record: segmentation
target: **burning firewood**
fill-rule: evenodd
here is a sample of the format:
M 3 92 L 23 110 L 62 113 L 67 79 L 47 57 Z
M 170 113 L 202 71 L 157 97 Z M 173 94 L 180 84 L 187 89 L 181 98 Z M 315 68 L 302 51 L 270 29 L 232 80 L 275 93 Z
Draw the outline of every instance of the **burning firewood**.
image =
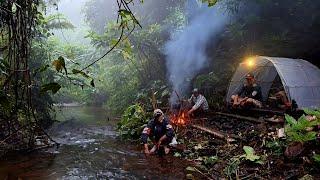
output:
M 184 126 L 189 122 L 189 118 L 187 117 L 186 112 L 182 111 L 181 111 L 177 114 L 173 114 L 171 117 L 171 122 L 175 125 L 180 126 Z

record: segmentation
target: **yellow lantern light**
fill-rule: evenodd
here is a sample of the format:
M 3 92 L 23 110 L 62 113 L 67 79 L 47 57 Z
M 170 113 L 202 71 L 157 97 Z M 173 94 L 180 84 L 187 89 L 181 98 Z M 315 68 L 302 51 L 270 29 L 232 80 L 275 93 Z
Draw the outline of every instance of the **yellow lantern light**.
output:
M 251 57 L 247 58 L 245 62 L 248 67 L 251 68 L 254 66 L 255 66 L 255 57 Z

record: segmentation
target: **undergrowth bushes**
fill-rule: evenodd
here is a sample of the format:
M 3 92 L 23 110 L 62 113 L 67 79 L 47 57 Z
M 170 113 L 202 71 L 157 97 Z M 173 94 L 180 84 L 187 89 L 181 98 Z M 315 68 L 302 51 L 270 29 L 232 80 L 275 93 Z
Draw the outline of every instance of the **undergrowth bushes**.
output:
M 134 140 L 139 139 L 142 131 L 144 127 L 148 122 L 148 121 L 151 116 L 151 114 L 146 112 L 143 107 L 139 104 L 135 104 L 130 106 L 124 111 L 121 121 L 117 124 L 117 129 L 119 133 L 120 136 L 125 139 L 130 139 Z
M 320 124 L 320 111 L 318 110 L 308 110 L 306 109 L 304 110 L 307 115 L 302 116 L 297 120 L 287 114 L 285 117 L 287 123 L 285 127 L 285 131 L 289 142 L 306 142 L 311 141 L 316 139 L 318 134 L 315 130 Z

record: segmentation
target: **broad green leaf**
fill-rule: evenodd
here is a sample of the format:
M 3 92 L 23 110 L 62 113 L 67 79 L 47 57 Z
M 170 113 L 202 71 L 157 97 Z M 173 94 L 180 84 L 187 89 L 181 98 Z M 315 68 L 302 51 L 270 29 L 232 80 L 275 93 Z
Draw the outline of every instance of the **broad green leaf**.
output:
M 306 119 L 304 115 L 300 117 L 295 125 L 292 126 L 293 130 L 298 131 L 304 130 L 308 127 L 310 127 L 310 122 Z
M 317 136 L 317 133 L 312 131 L 311 132 L 307 132 L 305 135 L 301 135 L 303 142 L 312 141 L 310 140 L 315 140 Z
M 243 150 L 245 151 L 246 155 L 253 154 L 254 154 L 254 149 L 252 147 L 248 146 L 243 146 Z
M 315 154 L 314 153 L 313 158 L 316 162 L 320 163 L 320 155 L 319 154 Z
M 127 28 L 129 29 L 128 25 L 131 20 L 133 24 L 136 24 L 140 26 L 141 27 L 140 23 L 138 21 L 131 12 L 125 9 L 120 9 L 118 12 L 118 13 L 121 17 L 120 28 Z
M 124 9 L 120 9 L 118 12 L 121 17 L 122 17 L 121 20 L 120 28 L 128 28 L 128 22 L 133 19 L 134 19 L 130 11 Z
M 44 93 L 48 91 L 52 91 L 53 94 L 57 93 L 60 89 L 61 87 L 61 85 L 57 83 L 48 83 L 50 84 L 46 84 L 41 87 L 40 93 Z
M 305 142 L 310 141 L 316 139 L 316 137 L 317 133 L 313 131 L 307 131 L 307 129 L 311 128 L 320 124 L 319 118 L 312 121 L 309 121 L 305 115 L 301 116 L 297 121 L 293 118 L 290 116 L 286 115 L 287 124 L 285 128 L 285 131 L 287 135 L 289 141 L 296 142 Z M 311 110 L 305 109 L 305 112 L 308 114 L 313 115 L 317 113 L 317 112 Z
M 297 124 L 297 121 L 291 116 L 287 114 L 285 116 L 286 121 L 291 125 Z
M 310 122 L 310 127 L 316 126 L 320 125 L 320 119 L 315 120 Z
M 243 149 L 244 150 L 246 154 L 245 158 L 248 160 L 253 161 L 259 160 L 260 158 L 261 157 L 254 154 L 255 152 L 253 148 L 249 146 L 244 146 Z
M 124 18 L 131 18 L 131 12 L 127 10 L 124 9 L 120 9 L 118 12 L 120 16 L 122 16 Z
M 318 118 L 320 118 L 320 111 L 316 110 L 307 109 L 303 109 L 305 113 L 309 115 L 316 116 Z
M 260 156 L 254 155 L 255 154 L 246 156 L 246 159 L 251 161 L 255 161 L 260 159 Z

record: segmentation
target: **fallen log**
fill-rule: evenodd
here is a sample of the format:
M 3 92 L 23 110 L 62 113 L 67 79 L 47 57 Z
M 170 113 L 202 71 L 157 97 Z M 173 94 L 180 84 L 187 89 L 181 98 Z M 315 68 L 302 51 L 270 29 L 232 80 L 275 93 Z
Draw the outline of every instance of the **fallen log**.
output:
M 224 139 L 230 142 L 231 141 L 235 141 L 235 139 L 242 139 L 242 137 L 230 134 L 227 134 L 220 131 L 208 128 L 198 125 L 192 125 L 190 126 L 194 128 L 208 133 L 212 135 L 221 139 Z
M 284 115 L 285 113 L 285 111 L 275 110 L 265 109 L 255 108 L 251 108 L 250 110 L 255 112 L 262 113 L 266 113 L 278 115 Z
M 240 119 L 256 123 L 261 123 L 265 121 L 263 120 L 261 120 L 256 118 L 244 116 L 233 114 L 218 112 L 215 113 L 215 114 L 224 116 L 231 117 L 238 119 Z
M 225 137 L 225 135 L 221 132 L 211 129 L 208 129 L 208 128 L 197 125 L 191 125 L 192 127 L 203 131 L 208 132 L 208 133 L 213 135 L 219 138 L 224 139 Z

